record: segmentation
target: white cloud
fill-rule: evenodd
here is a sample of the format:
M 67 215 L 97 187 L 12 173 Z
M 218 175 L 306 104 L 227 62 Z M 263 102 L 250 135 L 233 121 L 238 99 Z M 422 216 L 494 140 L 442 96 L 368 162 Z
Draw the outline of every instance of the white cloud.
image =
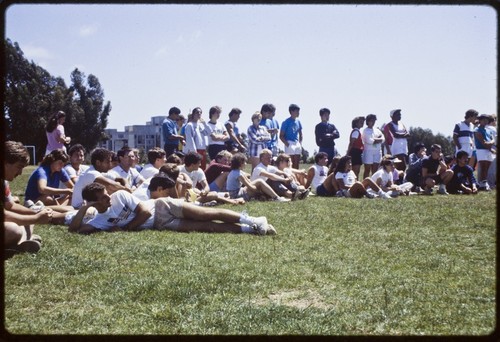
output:
M 92 24 L 94 25 L 87 25 L 80 27 L 79 31 L 79 35 L 82 37 L 86 37 L 90 36 L 94 34 L 98 31 L 98 25 L 96 24 Z

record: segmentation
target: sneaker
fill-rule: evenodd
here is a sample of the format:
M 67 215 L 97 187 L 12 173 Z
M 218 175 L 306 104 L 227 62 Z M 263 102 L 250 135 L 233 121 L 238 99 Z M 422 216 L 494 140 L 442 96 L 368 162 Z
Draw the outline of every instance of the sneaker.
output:
M 258 235 L 266 235 L 269 229 L 267 228 L 269 227 L 266 216 L 265 218 L 264 216 L 261 217 L 257 217 L 252 220 L 253 222 L 251 226 L 254 229 Z
M 213 200 L 208 202 L 202 203 L 201 202 L 201 206 L 208 207 L 212 207 L 217 205 L 217 201 L 215 200 Z
M 336 197 L 344 197 L 344 192 L 342 190 L 338 190 L 336 193 Z
M 33 240 L 26 240 L 17 245 L 15 249 L 19 252 L 36 253 L 40 250 L 41 246 L 40 242 Z
M 42 241 L 42 240 L 41 236 L 40 236 L 36 234 L 32 234 L 31 236 L 31 240 L 37 241 L 41 243 Z
M 299 197 L 300 200 L 302 200 L 308 197 L 310 193 L 310 189 L 305 189 L 307 190 L 302 191 Z
M 415 193 L 419 194 L 420 193 L 423 191 L 421 187 L 420 186 L 416 186 L 415 189 Z
M 449 193 L 447 192 L 445 187 L 444 186 L 440 186 L 437 192 L 439 194 L 444 195 L 448 195 Z
M 296 190 L 293 194 L 292 199 L 290 200 L 294 201 L 300 198 L 301 192 L 298 190 Z
M 391 197 L 389 193 L 387 192 L 381 192 L 380 194 L 379 192 L 379 197 L 383 199 L 391 199 Z
M 289 202 L 290 200 L 290 199 L 279 196 L 274 199 L 273 200 L 273 201 L 282 202 Z
M 368 199 L 372 199 L 376 196 L 372 193 L 367 191 L 365 195 L 365 197 L 370 198 Z
M 277 233 L 276 229 L 274 228 L 275 227 L 269 224 L 268 227 L 267 231 L 267 235 L 276 235 Z

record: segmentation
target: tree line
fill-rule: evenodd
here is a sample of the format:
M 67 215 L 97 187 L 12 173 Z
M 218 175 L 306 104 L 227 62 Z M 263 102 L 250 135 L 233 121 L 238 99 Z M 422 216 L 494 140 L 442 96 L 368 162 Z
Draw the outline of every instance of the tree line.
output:
M 60 110 L 66 112 L 65 133 L 72 138 L 72 144 L 80 143 L 88 150 L 95 148 L 99 142 L 106 137 L 104 132 L 111 109 L 111 103 L 104 100 L 104 92 L 97 77 L 91 74 L 87 76 L 76 68 L 70 73 L 71 85 L 67 86 L 61 77 L 54 77 L 47 71 L 33 62 L 27 60 L 17 42 L 12 43 L 10 39 L 6 39 L 4 45 L 5 66 L 4 119 L 5 139 L 19 141 L 26 145 L 36 145 L 36 159 L 40 161 L 44 154 L 47 141 L 45 131 L 48 120 L 52 114 Z

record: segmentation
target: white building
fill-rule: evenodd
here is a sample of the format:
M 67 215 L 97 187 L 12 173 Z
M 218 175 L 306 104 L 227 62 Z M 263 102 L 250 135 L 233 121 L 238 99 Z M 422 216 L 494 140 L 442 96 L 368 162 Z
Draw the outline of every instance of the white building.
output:
M 125 126 L 124 131 L 119 131 L 116 129 L 105 129 L 105 133 L 108 137 L 108 139 L 101 142 L 99 146 L 115 152 L 119 150 L 124 146 L 127 146 L 131 148 L 136 148 L 145 153 L 150 149 L 155 147 L 159 147 L 163 148 L 164 142 L 163 143 L 162 124 L 166 116 L 153 116 L 150 122 L 146 122 L 146 125 L 139 125 Z

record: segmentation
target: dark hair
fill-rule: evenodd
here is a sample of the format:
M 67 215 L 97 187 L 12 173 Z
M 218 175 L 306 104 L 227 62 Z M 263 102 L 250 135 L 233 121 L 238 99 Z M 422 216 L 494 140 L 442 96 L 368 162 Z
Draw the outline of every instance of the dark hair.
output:
M 41 163 L 41 166 L 48 166 L 54 162 L 60 160 L 64 162 L 65 164 L 69 159 L 69 157 L 64 150 L 60 149 L 57 149 L 50 152 L 50 153 L 45 156 Z
M 173 188 L 175 186 L 176 182 L 166 174 L 160 172 L 160 173 L 152 177 L 148 186 L 148 190 L 151 191 L 156 191 L 158 187 L 161 187 L 165 189 Z
M 87 201 L 97 201 L 97 197 L 98 193 L 105 190 L 105 186 L 99 183 L 95 182 L 94 182 L 85 186 L 82 191 L 82 198 Z
M 414 148 L 413 152 L 414 150 L 414 153 L 418 153 L 420 149 L 425 148 L 425 145 L 423 143 L 419 142 L 415 144 Z
M 58 111 L 50 117 L 46 127 L 46 131 L 49 133 L 53 132 L 55 128 L 56 128 L 58 124 L 58 120 L 63 117 L 67 117 L 66 116 L 65 112 L 61 111 Z
M 239 153 L 234 154 L 231 160 L 231 169 L 234 170 L 238 170 L 245 161 L 246 163 L 247 159 L 246 155 L 240 152 L 237 152 Z
M 202 111 L 203 110 L 199 107 L 195 107 L 192 111 L 191 115 L 194 114 L 195 114 L 195 112 L 199 110 L 201 113 Z
M 230 117 L 234 115 L 240 114 L 242 113 L 241 109 L 237 108 L 232 108 L 228 115 Z
M 68 155 L 71 156 L 75 153 L 81 151 L 85 154 L 86 150 L 83 146 L 84 145 L 78 144 L 76 144 L 70 147 L 68 151 Z
M 266 104 L 263 104 L 260 111 L 261 113 L 266 112 L 273 112 L 277 109 L 276 108 L 273 104 L 268 103 L 264 103 Z
M 184 159 L 184 163 L 186 167 L 188 167 L 194 164 L 198 163 L 202 160 L 202 156 L 198 153 L 193 151 L 187 153 Z
M 156 159 L 165 157 L 166 156 L 166 152 L 162 149 L 158 147 L 157 147 L 150 149 L 147 154 L 149 164 L 154 164 L 156 160 Z
M 341 158 L 339 155 L 336 155 L 332 160 L 328 171 L 328 175 L 329 175 L 334 172 Z
M 457 160 L 462 158 L 463 156 L 467 156 L 468 158 L 468 152 L 466 151 L 461 150 L 457 152 L 456 157 Z
M 178 155 L 174 153 L 167 157 L 166 162 L 169 163 L 173 163 L 178 165 L 182 164 L 182 160 L 181 159 Z
M 479 115 L 478 111 L 473 109 L 470 109 L 466 111 L 465 115 L 465 119 L 472 117 L 477 116 Z
M 314 157 L 315 163 L 317 163 L 322 159 L 329 156 L 328 155 L 328 154 L 324 152 L 318 152 Z
M 174 163 L 166 163 L 160 167 L 159 172 L 159 173 L 163 173 L 169 176 L 172 179 L 176 181 L 180 173 L 180 171 L 178 167 L 178 164 Z
M 173 107 L 169 109 L 169 115 L 170 117 L 173 113 L 174 115 L 176 114 L 180 114 L 181 112 L 181 110 L 180 109 L 176 107 Z
M 319 111 L 319 115 L 322 116 L 325 114 L 330 114 L 330 110 L 327 108 L 321 108 Z
M 25 146 L 21 142 L 9 141 L 5 141 L 5 161 L 9 164 L 14 164 L 18 162 L 23 163 L 25 167 L 30 161 L 30 157 L 28 152 Z
M 336 167 L 334 172 L 335 174 L 339 172 L 345 172 L 346 166 L 349 160 L 350 161 L 352 159 L 351 156 L 347 155 L 342 157 L 341 157 L 339 161 L 338 162 L 337 167 Z
M 112 156 L 112 152 L 104 148 L 97 148 L 93 150 L 91 154 L 91 163 L 95 168 L 96 164 L 96 161 L 100 161 L 103 162 L 108 159 Z
M 444 160 L 446 164 L 449 164 L 456 158 L 452 155 L 446 155 L 444 158 Z
M 375 114 L 368 114 L 366 117 L 366 121 L 373 121 L 377 120 L 377 118 Z
M 298 105 L 294 104 L 290 104 L 289 109 L 289 113 L 291 113 L 291 112 L 296 110 L 300 110 L 300 107 Z
M 358 122 L 362 120 L 365 121 L 365 118 L 362 116 L 359 116 L 355 117 L 352 121 L 352 125 L 351 123 L 352 129 L 356 128 Z
M 213 115 L 215 115 L 217 113 L 221 113 L 222 110 L 221 107 L 218 106 L 214 106 L 210 108 L 209 113 L 209 118 L 211 119 Z

